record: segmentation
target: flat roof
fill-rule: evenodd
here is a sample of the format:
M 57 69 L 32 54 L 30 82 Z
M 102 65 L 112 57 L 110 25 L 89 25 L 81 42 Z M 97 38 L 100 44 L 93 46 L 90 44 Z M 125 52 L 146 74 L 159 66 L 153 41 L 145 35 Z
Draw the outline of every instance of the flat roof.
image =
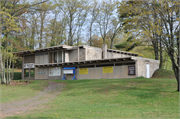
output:
M 81 46 L 72 46 L 62 45 L 58 45 L 60 46 L 56 46 L 50 47 L 42 48 L 34 50 L 29 50 L 17 52 L 12 53 L 18 55 L 28 54 L 31 54 L 41 52 L 50 51 L 51 50 L 52 51 L 65 49 L 63 50 L 71 50 L 79 48 L 92 48 L 101 49 L 101 48 L 89 46 L 83 46 L 85 45 Z M 107 48 L 107 52 L 114 52 L 115 53 L 126 54 L 134 56 L 138 56 L 138 54 L 127 52 L 118 50 L 108 49 Z
M 129 61 L 134 61 L 133 57 L 122 57 L 120 58 L 115 58 L 103 59 L 89 60 L 80 61 L 68 62 L 58 63 L 54 63 L 40 64 L 35 64 L 35 67 L 49 67 L 53 66 L 51 67 L 60 66 L 67 66 L 70 65 L 68 66 L 77 65 L 88 65 L 92 64 L 92 65 L 96 63 L 100 63 L 100 64 L 104 63 L 117 62 L 123 62 L 121 63 Z
M 58 45 L 60 46 L 56 46 L 50 47 L 42 48 L 34 50 L 29 50 L 17 52 L 12 53 L 14 54 L 21 55 L 25 54 L 29 54 L 41 52 L 50 51 L 51 50 L 52 51 L 65 49 L 66 50 L 71 50 L 79 48 L 78 47 L 82 48 L 81 47 L 83 48 L 83 46 L 72 46 L 62 45 Z

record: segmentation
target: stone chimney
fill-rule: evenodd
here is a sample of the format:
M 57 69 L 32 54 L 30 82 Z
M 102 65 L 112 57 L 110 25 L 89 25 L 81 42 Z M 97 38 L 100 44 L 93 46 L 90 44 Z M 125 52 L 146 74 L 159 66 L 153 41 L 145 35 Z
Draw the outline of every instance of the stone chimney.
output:
M 107 59 L 107 46 L 108 45 L 104 44 L 102 46 L 102 59 Z

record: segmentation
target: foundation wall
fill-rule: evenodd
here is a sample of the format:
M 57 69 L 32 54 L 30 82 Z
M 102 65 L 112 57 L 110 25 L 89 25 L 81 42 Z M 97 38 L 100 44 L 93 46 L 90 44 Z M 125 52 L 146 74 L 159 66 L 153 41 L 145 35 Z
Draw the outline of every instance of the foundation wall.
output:
M 103 73 L 103 67 L 88 68 L 88 73 L 86 74 L 80 74 L 79 72 L 79 68 L 76 69 L 76 74 L 75 74 L 77 79 L 79 80 L 80 79 L 112 79 L 129 78 L 136 78 L 136 75 L 128 75 L 128 66 L 135 66 L 133 65 L 129 65 L 127 66 L 114 66 L 113 68 L 113 72 L 111 73 Z M 61 80 L 63 76 L 63 70 L 62 70 L 63 68 L 61 67 L 61 75 L 59 76 L 49 76 L 49 68 L 35 68 L 35 79 L 50 79 L 48 80 L 54 79 Z M 72 74 L 67 74 L 65 75 L 67 79 L 67 80 L 71 80 L 72 79 L 74 75 Z
M 113 73 L 103 73 L 103 67 L 89 68 L 88 69 L 88 74 L 81 74 L 79 73 L 79 69 L 76 69 L 76 74 L 75 74 L 77 79 L 79 80 L 80 79 L 114 79 L 129 78 L 136 78 L 136 75 L 128 75 L 128 66 L 135 66 L 133 65 L 129 65 L 127 66 L 113 66 Z M 70 74 L 66 75 L 66 77 L 69 81 L 70 80 L 73 78 L 73 75 L 68 75 Z

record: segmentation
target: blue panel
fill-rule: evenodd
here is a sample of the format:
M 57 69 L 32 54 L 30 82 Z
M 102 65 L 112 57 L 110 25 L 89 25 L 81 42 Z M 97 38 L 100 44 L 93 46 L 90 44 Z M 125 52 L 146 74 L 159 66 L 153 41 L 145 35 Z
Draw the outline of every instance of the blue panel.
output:
M 71 70 L 69 69 L 74 70 L 77 68 L 75 67 L 65 67 L 62 69 L 67 70 Z
M 75 76 L 75 71 L 76 67 L 64 67 L 63 70 L 73 70 L 74 78 L 73 76 L 72 80 L 77 80 Z M 65 76 L 65 73 L 63 77 L 61 80 L 67 80 Z

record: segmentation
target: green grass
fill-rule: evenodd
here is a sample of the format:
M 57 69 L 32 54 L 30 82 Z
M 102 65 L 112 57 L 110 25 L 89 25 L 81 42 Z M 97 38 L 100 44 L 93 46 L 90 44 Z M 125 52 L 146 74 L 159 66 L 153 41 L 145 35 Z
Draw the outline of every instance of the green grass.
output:
M 0 90 L 1 90 L 0 103 L 4 103 L 18 101 L 30 98 L 34 96 L 39 92 L 44 89 L 44 87 L 48 85 L 48 82 L 44 82 L 39 80 L 37 81 L 29 81 L 31 82 L 30 84 L 20 85 L 4 85 L 6 84 L 1 85 Z
M 158 70 L 154 72 L 153 77 L 154 78 L 170 78 L 175 79 L 175 76 L 173 70 L 162 69 L 158 69 Z
M 166 118 L 170 118 L 174 119 L 179 118 L 179 94 L 176 90 L 176 79 L 169 79 L 155 78 L 151 79 L 141 78 L 137 78 L 135 79 L 108 79 L 86 80 L 79 80 L 75 81 L 69 80 L 65 81 L 57 80 L 53 80 L 57 82 L 62 82 L 67 84 L 64 88 L 61 94 L 54 99 L 50 102 L 44 105 L 47 108 L 42 108 L 31 111 L 27 114 L 23 114 L 8 118 L 52 118 L 139 118 L 160 118 L 164 119 Z M 25 92 L 31 92 L 33 96 L 35 90 L 36 94 L 45 84 L 41 82 L 48 82 L 45 80 L 39 81 L 35 80 L 34 82 L 27 85 L 21 85 L 16 87 L 8 86 L 3 86 L 2 94 L 3 102 L 9 102 L 6 100 L 12 101 L 11 97 L 15 100 L 19 100 L 20 98 L 19 92 L 25 89 Z M 3 93 L 9 93 L 14 95 L 13 97 L 9 96 Z M 26 93 L 22 93 L 21 97 L 25 97 Z

